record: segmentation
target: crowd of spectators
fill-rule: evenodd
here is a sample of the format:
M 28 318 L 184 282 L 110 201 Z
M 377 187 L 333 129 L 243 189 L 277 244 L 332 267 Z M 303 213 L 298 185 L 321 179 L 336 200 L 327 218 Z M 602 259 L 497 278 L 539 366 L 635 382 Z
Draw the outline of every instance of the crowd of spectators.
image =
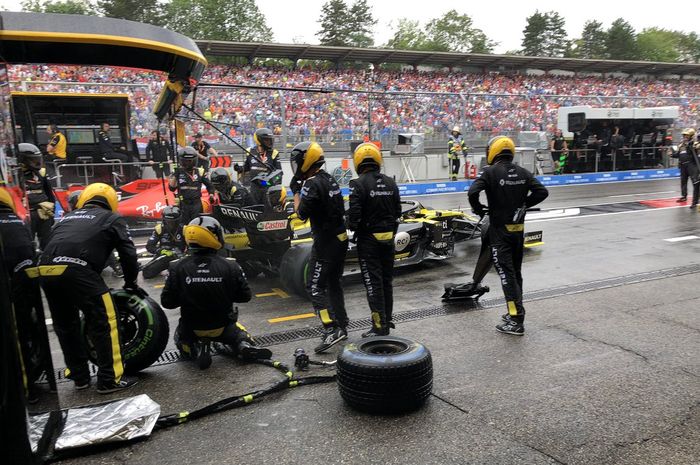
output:
M 209 83 L 316 89 L 316 91 L 284 91 L 231 88 L 203 88 L 198 91 L 196 107 L 208 119 L 228 124 L 220 126 L 235 138 L 249 136 L 257 127 L 268 126 L 280 134 L 282 126 L 282 104 L 284 100 L 286 126 L 290 137 L 313 137 L 326 141 L 360 138 L 368 129 L 368 111 L 371 107 L 372 132 L 374 137 L 404 132 L 418 132 L 445 137 L 455 124 L 464 124 L 464 131 L 554 131 L 559 106 L 584 105 L 607 107 L 679 105 L 680 111 L 679 125 L 696 127 L 700 118 L 700 80 L 646 79 L 581 76 L 486 74 L 438 71 L 330 70 L 215 65 L 207 68 L 201 81 Z M 134 137 L 145 137 L 157 123 L 150 111 L 157 98 L 165 76 L 159 73 L 122 68 L 49 66 L 45 65 L 17 65 L 9 68 L 13 89 L 35 91 L 118 92 L 130 94 L 132 112 L 131 129 Z M 216 134 L 200 123 L 190 122 L 190 133 L 201 131 L 208 135 Z M 370 96 L 360 91 L 380 91 Z

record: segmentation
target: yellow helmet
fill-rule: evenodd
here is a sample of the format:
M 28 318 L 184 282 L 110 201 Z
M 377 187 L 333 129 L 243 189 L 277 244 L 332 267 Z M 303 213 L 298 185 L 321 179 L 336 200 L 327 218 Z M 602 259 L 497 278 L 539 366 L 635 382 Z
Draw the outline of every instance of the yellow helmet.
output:
M 511 138 L 504 136 L 497 136 L 489 140 L 486 149 L 487 162 L 489 165 L 493 164 L 496 158 L 505 152 L 511 156 L 515 156 L 515 144 Z
M 219 222 L 211 216 L 199 216 L 191 221 L 188 225 L 184 226 L 183 233 L 186 243 L 190 248 L 199 249 L 207 248 L 217 250 L 221 249 L 224 243 L 223 230 Z
M 12 210 L 12 212 L 16 214 L 16 207 L 14 199 L 9 191 L 5 187 L 0 187 L 0 209 L 4 206 Z
M 306 176 L 311 170 L 313 168 L 319 167 L 325 163 L 323 148 L 318 143 L 306 141 L 298 144 L 292 149 L 291 156 L 291 167 L 294 175 L 301 178 Z
M 76 208 L 83 208 L 85 205 L 93 203 L 97 204 L 114 212 L 118 212 L 118 197 L 116 191 L 109 185 L 102 183 L 94 183 L 87 186 L 81 193 L 76 205 Z
M 687 135 L 691 140 L 695 135 L 696 133 L 695 129 L 691 128 L 687 128 L 682 131 L 682 135 L 685 136 Z
M 372 164 L 378 167 L 382 165 L 383 161 L 381 153 L 378 147 L 374 143 L 368 142 L 358 145 L 353 154 L 353 161 L 356 172 L 360 173 L 361 167 Z

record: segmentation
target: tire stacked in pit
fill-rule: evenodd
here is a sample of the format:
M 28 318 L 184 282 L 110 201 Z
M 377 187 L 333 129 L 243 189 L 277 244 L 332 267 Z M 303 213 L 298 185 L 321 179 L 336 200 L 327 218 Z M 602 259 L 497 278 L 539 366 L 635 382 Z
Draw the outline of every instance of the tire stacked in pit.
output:
M 347 345 L 339 356 L 337 362 L 337 375 L 338 385 L 341 396 L 350 407 L 369 413 L 394 414 L 412 411 L 421 407 L 429 397 L 432 389 L 433 373 L 431 353 L 421 344 L 403 338 L 387 336 L 369 338 Z

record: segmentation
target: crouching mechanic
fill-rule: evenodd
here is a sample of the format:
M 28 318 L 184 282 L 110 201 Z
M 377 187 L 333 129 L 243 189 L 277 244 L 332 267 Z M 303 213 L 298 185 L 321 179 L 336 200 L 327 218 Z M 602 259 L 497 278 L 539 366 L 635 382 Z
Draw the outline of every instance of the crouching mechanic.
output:
M 38 274 L 49 304 L 55 332 L 63 352 L 69 378 L 74 381 L 76 389 L 86 389 L 90 383 L 87 354 L 81 335 L 80 309 L 85 316 L 86 328 L 94 345 L 97 356 L 97 393 L 105 394 L 124 389 L 136 384 L 137 378 L 123 376 L 123 365 L 118 322 L 115 307 L 108 288 L 100 275 L 113 249 L 117 250 L 124 275 L 124 289 L 141 294 L 146 294 L 136 284 L 138 272 L 137 254 L 125 221 L 117 212 L 118 204 L 117 194 L 113 188 L 103 183 L 94 183 L 86 187 L 81 194 L 76 205 L 77 209 L 69 213 L 54 227 L 49 241 L 39 260 Z
M 522 292 L 523 280 L 521 271 L 524 246 L 524 221 L 526 209 L 538 204 L 548 196 L 548 191 L 529 171 L 513 163 L 515 148 L 513 141 L 509 137 L 500 136 L 490 139 L 486 149 L 488 166 L 470 187 L 468 194 L 471 207 L 476 214 L 483 217 L 486 207 L 479 201 L 479 195 L 482 191 L 486 192 L 490 222 L 488 233 L 493 263 L 500 277 L 503 290 L 507 303 L 508 313 L 502 317 L 505 322 L 495 327 L 499 332 L 515 335 L 523 335 L 525 312 L 522 302 Z
M 201 338 L 226 345 L 235 353 L 245 360 L 268 359 L 272 356 L 270 349 L 257 347 L 253 339 L 241 324 L 237 322 L 237 310 L 233 303 L 250 301 L 252 295 L 245 276 L 239 265 L 234 260 L 221 257 L 216 253 L 224 245 L 223 230 L 216 218 L 201 216 L 191 221 L 184 229 L 184 236 L 190 253 L 185 257 L 171 264 L 168 277 L 161 295 L 161 304 L 167 308 L 180 308 L 181 316 L 174 336 L 176 345 L 184 358 L 195 359 L 199 356 L 198 349 Z
M 310 220 L 313 239 L 313 245 L 309 265 L 311 275 L 307 285 L 314 310 L 321 320 L 324 330 L 321 344 L 314 349 L 317 354 L 323 352 L 348 337 L 346 329 L 348 321 L 341 282 L 348 245 L 348 240 L 344 217 L 344 203 L 340 187 L 333 177 L 321 168 L 325 162 L 322 147 L 316 142 L 303 142 L 294 147 L 291 154 L 291 165 L 294 176 L 291 183 L 291 188 L 294 195 L 294 205 L 299 219 L 303 221 Z
M 393 324 L 391 320 L 393 308 L 393 272 L 395 248 L 394 239 L 398 226 L 398 220 L 401 215 L 401 208 L 399 190 L 394 180 L 380 173 L 382 157 L 378 148 L 373 143 L 365 143 L 358 146 L 354 152 L 353 159 L 356 171 L 359 175 L 358 179 L 350 181 L 350 202 L 348 214 L 349 229 L 355 232 L 354 238 L 357 242 L 358 256 L 371 314 L 372 328 L 361 336 L 365 337 L 383 335 L 388 335 Z
M 162 210 L 161 214 L 162 218 L 162 222 L 155 226 L 153 231 L 146 244 L 146 250 L 150 253 L 154 255 L 154 259 L 143 266 L 142 273 L 143 277 L 147 279 L 153 278 L 161 272 L 166 270 L 170 262 L 179 258 L 184 254 L 185 244 L 182 226 L 180 222 L 180 209 L 176 206 L 168 206 Z

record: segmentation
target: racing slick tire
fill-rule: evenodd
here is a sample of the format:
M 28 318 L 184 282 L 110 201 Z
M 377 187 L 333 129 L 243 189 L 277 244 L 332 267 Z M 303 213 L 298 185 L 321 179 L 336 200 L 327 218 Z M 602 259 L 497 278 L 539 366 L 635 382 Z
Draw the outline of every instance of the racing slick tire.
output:
M 303 297 L 308 297 L 306 286 L 308 278 L 308 265 L 310 260 L 312 247 L 311 243 L 307 243 L 293 246 L 286 251 L 282 258 L 279 270 L 281 282 L 284 289 L 288 291 Z
M 431 352 L 421 344 L 407 339 L 390 336 L 378 336 L 364 339 L 358 342 L 346 345 L 337 360 L 337 382 L 341 396 L 350 407 L 367 413 L 394 414 L 412 411 L 421 407 L 432 393 L 433 371 Z
M 164 311 L 157 302 L 149 297 L 143 298 L 123 289 L 111 289 L 111 293 L 117 312 L 125 374 L 134 374 L 148 367 L 158 360 L 166 347 L 169 337 L 169 323 Z M 90 361 L 96 363 L 97 357 L 89 336 L 84 329 L 85 327 L 83 318 L 81 325 L 85 345 Z

